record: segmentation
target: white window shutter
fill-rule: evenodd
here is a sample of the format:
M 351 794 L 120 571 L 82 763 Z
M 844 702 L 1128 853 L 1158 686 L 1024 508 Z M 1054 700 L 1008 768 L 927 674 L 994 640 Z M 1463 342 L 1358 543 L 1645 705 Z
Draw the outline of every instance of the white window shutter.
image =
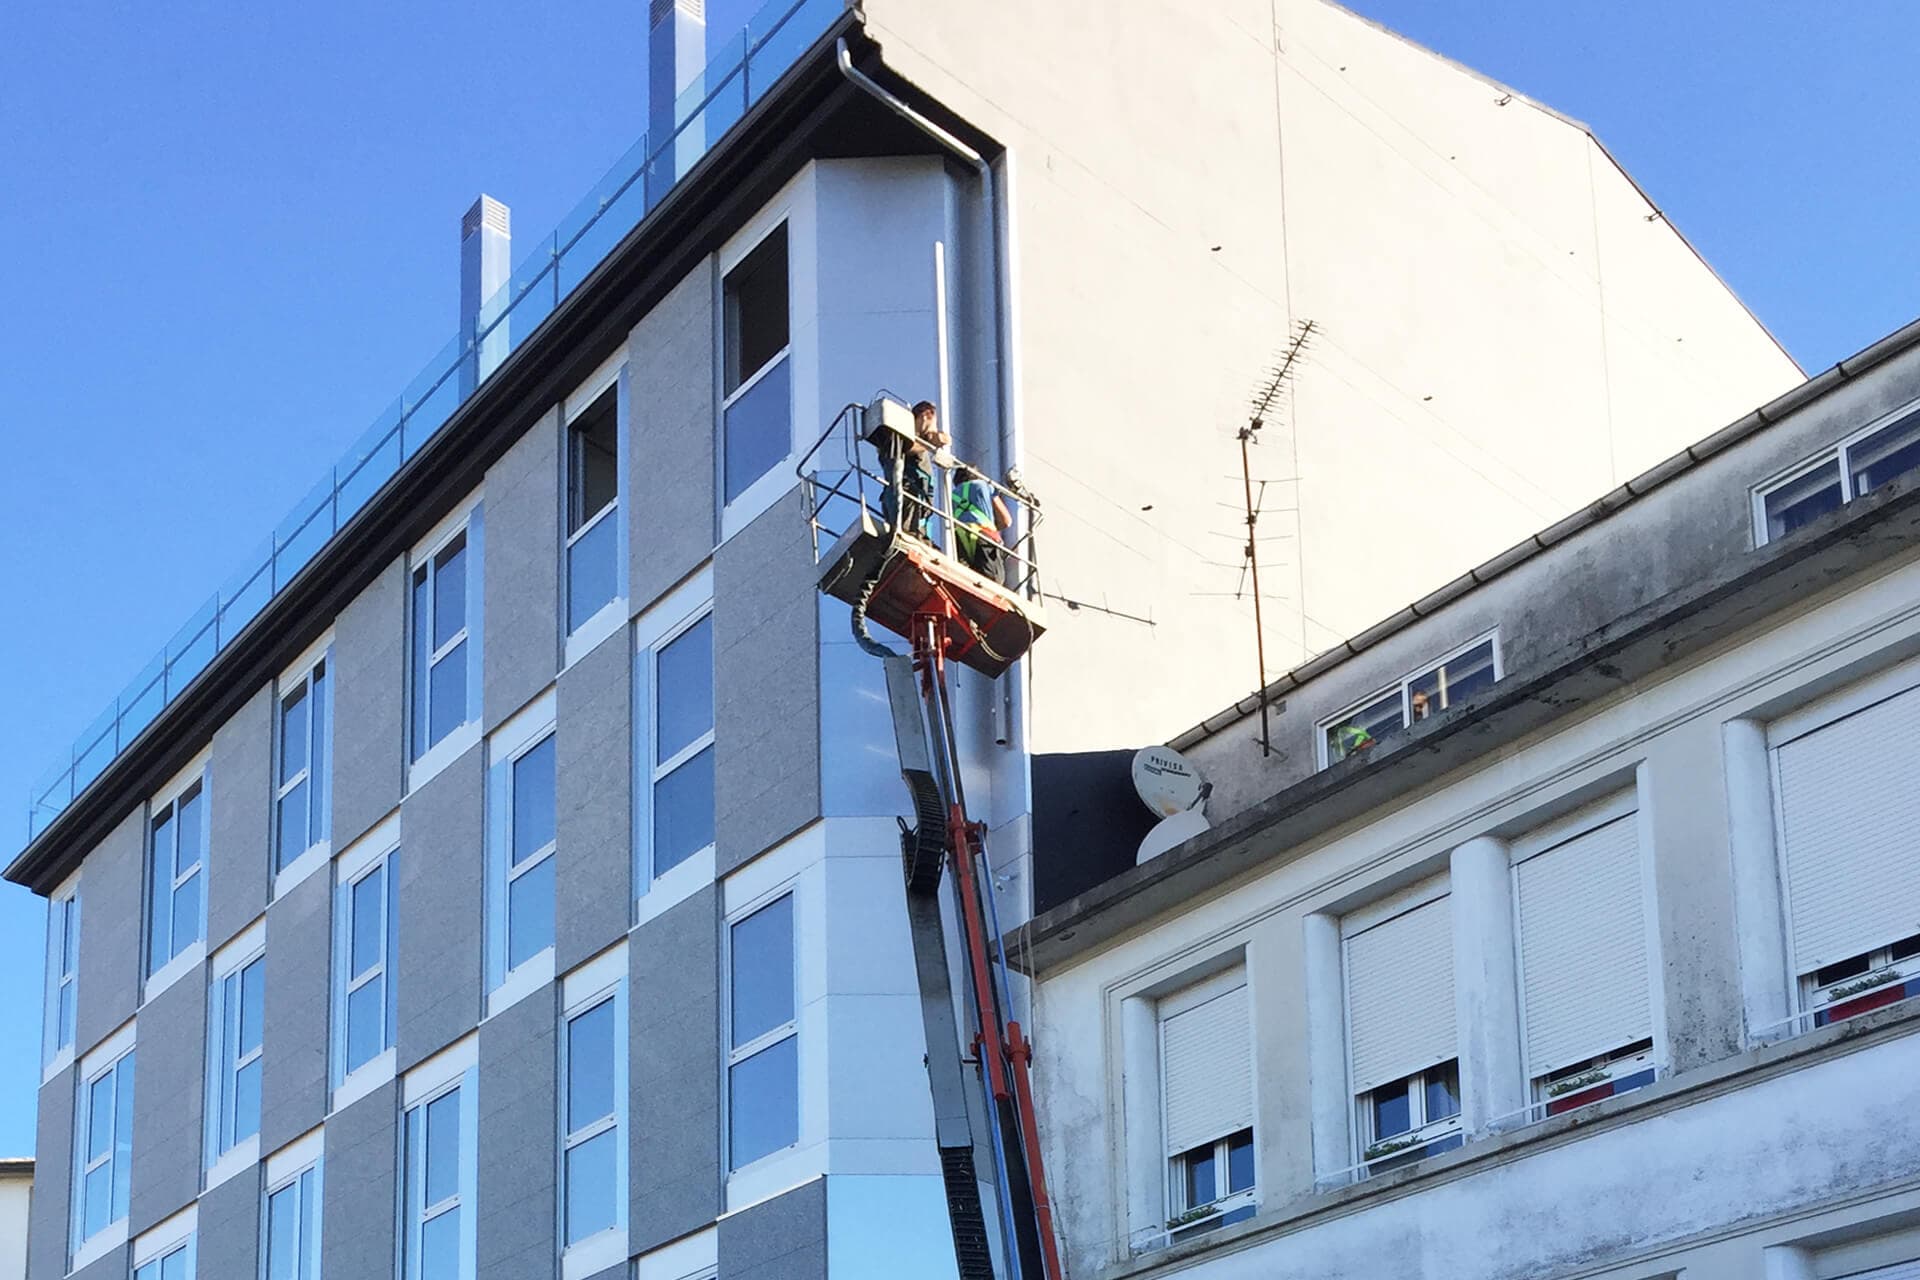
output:
M 1524 1023 L 1529 1073 L 1538 1077 L 1651 1036 L 1645 905 L 1634 815 L 1615 819 L 1519 863 L 1513 871 L 1518 906 Z
M 1851 1274 L 1839 1280 L 1920 1280 L 1920 1259 Z
M 1442 897 L 1348 937 L 1345 947 L 1352 1085 L 1356 1095 L 1456 1056 L 1453 949 L 1450 898 Z
M 1168 1155 L 1175 1155 L 1251 1127 L 1253 1107 L 1250 1025 L 1246 985 L 1241 985 L 1162 1020 L 1162 1082 Z
M 1920 690 L 1915 688 L 1776 747 L 1791 929 L 1796 967 L 1802 974 L 1920 932 Z

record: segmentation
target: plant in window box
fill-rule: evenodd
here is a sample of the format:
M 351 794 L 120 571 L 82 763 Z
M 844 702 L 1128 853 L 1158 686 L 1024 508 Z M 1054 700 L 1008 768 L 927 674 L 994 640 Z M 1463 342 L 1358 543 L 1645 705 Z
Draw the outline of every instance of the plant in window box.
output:
M 1172 1232 L 1216 1216 L 1222 1212 L 1220 1205 L 1216 1202 L 1189 1209 L 1168 1219 L 1166 1225 L 1167 1230 Z
M 1369 1162 L 1408 1150 L 1422 1145 L 1424 1140 L 1413 1136 L 1383 1140 L 1370 1145 L 1363 1153 L 1363 1162 Z
M 1828 1003 L 1833 1003 L 1864 992 L 1901 980 L 1903 975 L 1892 969 L 1883 969 L 1854 981 L 1831 988 L 1826 995 Z
M 1547 1089 L 1548 1097 L 1559 1097 L 1602 1082 L 1609 1078 L 1607 1070 L 1596 1068 L 1553 1083 Z

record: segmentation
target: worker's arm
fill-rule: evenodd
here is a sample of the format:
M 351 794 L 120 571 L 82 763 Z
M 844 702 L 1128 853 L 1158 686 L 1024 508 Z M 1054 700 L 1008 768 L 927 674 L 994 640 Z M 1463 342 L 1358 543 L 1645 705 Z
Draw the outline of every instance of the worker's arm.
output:
M 1004 502 L 997 492 L 992 495 L 992 506 L 995 520 L 998 528 L 1005 529 L 1011 527 L 1013 522 L 1012 515 Z

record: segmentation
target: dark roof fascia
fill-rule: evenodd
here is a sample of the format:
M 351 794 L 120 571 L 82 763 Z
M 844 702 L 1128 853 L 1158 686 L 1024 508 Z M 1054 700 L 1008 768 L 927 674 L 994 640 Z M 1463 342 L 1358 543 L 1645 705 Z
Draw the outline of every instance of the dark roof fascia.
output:
M 1529 671 L 1511 672 L 1478 699 L 1419 725 L 1390 751 L 1351 759 L 1313 775 L 1227 819 L 1211 830 L 1068 901 L 1010 932 L 1009 956 L 1026 973 L 1045 973 L 1223 887 L 1240 876 L 1291 861 L 1312 840 L 1344 824 L 1390 809 L 1453 773 L 1686 658 L 1763 622 L 1920 545 L 1920 477 L 1909 477 L 1866 495 L 1793 535 L 1751 550 L 1714 576 L 1617 619 L 1564 647 Z
M 622 343 L 632 326 L 808 159 L 813 135 L 830 116 L 862 96 L 838 73 L 834 42 L 858 31 L 859 15 L 849 10 L 743 115 L 736 136 L 701 159 L 433 437 L 261 612 L 5 869 L 5 879 L 44 895 L 56 888 L 143 797 L 188 762 L 223 721 L 324 631 L 326 625 L 386 567 L 429 530 L 448 506 L 480 483 L 487 469 L 540 415 Z

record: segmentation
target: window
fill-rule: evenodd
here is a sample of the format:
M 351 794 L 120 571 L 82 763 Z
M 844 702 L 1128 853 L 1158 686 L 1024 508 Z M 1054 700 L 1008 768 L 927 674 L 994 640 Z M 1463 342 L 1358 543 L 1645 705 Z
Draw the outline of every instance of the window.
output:
M 726 504 L 732 502 L 791 453 L 791 376 L 789 356 L 789 290 L 787 226 L 778 226 L 726 274 L 723 284 L 724 368 L 723 398 L 723 490 Z
M 565 1245 L 570 1247 L 618 1227 L 624 1219 L 625 1165 L 621 1119 L 625 1104 L 620 1095 L 626 1080 L 624 1020 L 617 987 L 568 1012 L 565 1020 L 563 1050 L 564 1062 L 562 1219 Z
M 733 922 L 729 927 L 727 1101 L 729 1166 L 735 1170 L 798 1142 L 799 1121 L 798 1064 L 793 917 L 793 895 L 789 893 Z
M 315 1163 L 295 1172 L 277 1177 L 270 1174 L 264 1218 L 264 1280 L 317 1280 L 320 1275 L 320 1169 Z
M 135 1053 L 130 1046 L 116 1058 L 85 1074 L 79 1087 L 76 1133 L 78 1156 L 75 1163 L 76 1186 L 73 1204 L 75 1252 L 117 1223 L 123 1227 L 128 1214 L 132 1135 Z M 83 1264 L 76 1257 L 75 1268 Z
M 1370 750 L 1383 739 L 1404 731 L 1408 726 L 1473 697 L 1498 680 L 1501 675 L 1497 636 L 1490 635 L 1472 643 L 1436 664 L 1401 680 L 1395 687 L 1377 694 L 1319 725 L 1321 767 Z
M 1384 1084 L 1360 1096 L 1358 1109 L 1363 1151 L 1368 1173 L 1383 1172 L 1460 1146 L 1463 1141 L 1460 1130 L 1460 1094 L 1457 1061 L 1451 1059 L 1404 1078 Z
M 1371 1172 L 1389 1166 L 1378 1162 L 1399 1156 L 1392 1164 L 1407 1163 L 1459 1145 L 1459 1091 L 1455 1023 L 1451 899 L 1428 888 L 1394 900 L 1380 910 L 1346 922 L 1345 957 L 1350 1085 L 1355 1101 L 1358 1159 Z
M 713 633 L 711 611 L 702 612 L 638 655 L 637 692 L 648 713 L 643 732 L 636 829 L 645 855 L 641 862 L 642 881 L 659 876 L 715 842 Z
M 43 1062 L 50 1065 L 74 1049 L 77 988 L 77 961 L 80 913 L 80 902 L 75 890 L 70 888 L 50 899 L 47 931 L 45 1017 Z
M 619 548 L 617 511 L 619 492 L 618 441 L 618 388 L 611 386 L 569 422 L 566 433 L 567 503 L 566 549 L 568 633 L 578 630 L 619 594 Z
M 1769 727 L 1789 950 L 1801 1005 L 1816 1026 L 1851 1017 L 1920 994 L 1920 878 L 1912 874 L 1913 833 L 1920 817 L 1920 688 L 1899 688 L 1913 677 L 1897 672 Z
M 257 1137 L 260 1123 L 265 957 L 256 950 L 253 958 L 233 967 L 213 981 L 210 992 L 209 1015 L 208 1161 L 213 1162 L 247 1139 Z
M 323 657 L 303 676 L 281 687 L 276 736 L 277 765 L 275 779 L 275 872 L 282 871 L 305 851 L 329 839 L 330 789 L 331 701 L 327 659 Z
M 170 1245 L 137 1263 L 133 1271 L 133 1280 L 193 1280 L 195 1272 L 195 1238 L 190 1234 L 186 1239 Z
M 1159 1019 L 1163 1127 L 1169 1165 L 1167 1206 L 1169 1231 L 1178 1239 L 1248 1218 L 1254 1213 L 1253 1078 L 1248 1000 L 1244 971 L 1236 969 L 1159 1001 Z
M 1755 492 L 1755 533 L 1757 545 L 1789 534 L 1862 495 L 1920 467 L 1920 412 L 1908 412 L 1894 420 L 1869 427 Z
M 403 1251 L 404 1280 L 469 1280 L 475 1273 L 475 1158 L 476 1072 L 471 1071 L 407 1110 L 405 1120 L 405 1207 Z
M 1537 838 L 1516 844 L 1513 878 L 1517 923 L 1524 1053 L 1535 1098 L 1550 1116 L 1652 1082 L 1650 976 L 1646 939 L 1647 926 L 1635 814 L 1630 804 L 1616 800 L 1567 820 Z
M 411 609 L 411 758 L 416 761 L 479 713 L 473 656 L 477 646 L 477 547 L 469 545 L 477 540 L 479 515 L 477 509 L 468 523 L 427 554 L 418 558 L 412 572 Z
M 335 1086 L 392 1047 L 395 1041 L 395 1009 L 392 987 L 392 962 L 397 946 L 397 890 L 395 868 L 399 853 L 394 849 L 344 881 L 337 892 L 333 1028 L 334 1080 Z
M 490 900 L 489 905 L 489 972 L 491 990 L 533 958 L 552 950 L 555 936 L 556 806 L 555 735 L 548 726 L 531 743 L 508 751 L 491 766 L 489 785 Z M 550 726 L 549 713 L 537 717 Z
M 149 978 L 204 937 L 203 869 L 206 857 L 207 831 L 203 779 L 197 779 L 168 802 L 156 808 L 150 823 L 148 901 L 148 974 Z

